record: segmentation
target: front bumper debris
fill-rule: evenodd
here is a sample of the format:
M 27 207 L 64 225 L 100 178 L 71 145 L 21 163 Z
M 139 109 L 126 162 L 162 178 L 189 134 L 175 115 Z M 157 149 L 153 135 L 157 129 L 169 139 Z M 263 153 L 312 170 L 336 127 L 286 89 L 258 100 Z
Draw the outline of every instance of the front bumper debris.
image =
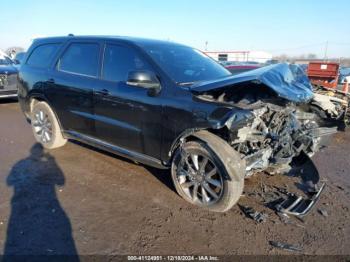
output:
M 296 194 L 289 194 L 287 199 L 282 199 L 276 204 L 275 209 L 279 212 L 290 215 L 301 217 L 305 216 L 312 208 L 316 203 L 320 196 L 326 184 L 322 184 L 322 185 L 318 191 L 313 192 L 310 198 L 306 199 L 301 196 L 297 196 Z

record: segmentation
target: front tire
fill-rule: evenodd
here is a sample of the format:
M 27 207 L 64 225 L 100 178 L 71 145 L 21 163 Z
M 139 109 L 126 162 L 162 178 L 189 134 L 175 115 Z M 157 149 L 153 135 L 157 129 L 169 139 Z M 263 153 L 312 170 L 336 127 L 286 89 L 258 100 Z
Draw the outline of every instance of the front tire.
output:
M 50 107 L 46 102 L 36 102 L 33 107 L 30 115 L 31 119 L 31 124 L 34 136 L 37 142 L 41 143 L 44 148 L 51 149 L 61 147 L 66 144 L 67 140 L 62 135 L 61 131 L 60 126 L 56 117 L 56 116 Z
M 171 171 L 172 179 L 179 195 L 192 204 L 202 207 L 211 211 L 220 212 L 224 212 L 232 208 L 238 201 L 242 193 L 244 185 L 244 177 L 241 160 L 236 156 L 224 156 L 228 152 L 222 149 L 221 143 L 225 143 L 225 148 L 229 144 L 214 135 L 216 140 L 220 139 L 220 143 L 213 146 L 203 141 L 189 141 L 182 145 L 175 153 L 172 164 Z M 237 162 L 231 164 L 230 168 L 226 167 L 228 163 L 224 163 L 224 159 L 235 159 Z M 235 154 L 236 152 L 232 150 L 230 153 Z M 232 174 L 232 170 L 235 170 L 235 174 Z M 219 151 L 220 149 L 220 153 L 214 153 Z M 237 175 L 240 177 L 238 180 Z

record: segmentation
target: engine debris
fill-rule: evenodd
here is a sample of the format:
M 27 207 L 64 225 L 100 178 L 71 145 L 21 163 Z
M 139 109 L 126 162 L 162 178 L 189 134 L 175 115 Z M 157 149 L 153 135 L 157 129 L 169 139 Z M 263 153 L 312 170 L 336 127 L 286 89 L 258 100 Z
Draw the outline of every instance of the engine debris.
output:
M 246 216 L 254 220 L 255 222 L 260 223 L 266 222 L 268 215 L 266 213 L 262 212 L 255 211 L 253 208 L 249 207 L 247 207 L 239 205 L 240 208 Z
M 322 209 L 318 209 L 318 211 L 322 216 L 327 217 L 328 217 L 328 212 L 326 210 Z
M 277 248 L 286 250 L 291 251 L 295 251 L 300 252 L 304 250 L 301 247 L 289 244 L 276 241 L 269 241 L 270 245 Z

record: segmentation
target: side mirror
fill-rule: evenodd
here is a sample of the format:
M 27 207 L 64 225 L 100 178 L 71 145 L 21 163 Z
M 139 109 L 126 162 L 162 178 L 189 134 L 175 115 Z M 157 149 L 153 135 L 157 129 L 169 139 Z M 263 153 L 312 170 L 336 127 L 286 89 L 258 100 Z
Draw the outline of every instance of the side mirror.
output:
M 161 87 L 159 80 L 153 72 L 144 70 L 140 70 L 138 71 L 130 71 L 128 74 L 128 79 L 126 83 L 129 85 L 134 86 L 140 87 L 144 88 L 149 89 L 150 94 L 156 94 L 160 91 Z
M 16 59 L 13 59 L 13 61 L 15 65 L 19 65 L 20 63 L 20 61 Z

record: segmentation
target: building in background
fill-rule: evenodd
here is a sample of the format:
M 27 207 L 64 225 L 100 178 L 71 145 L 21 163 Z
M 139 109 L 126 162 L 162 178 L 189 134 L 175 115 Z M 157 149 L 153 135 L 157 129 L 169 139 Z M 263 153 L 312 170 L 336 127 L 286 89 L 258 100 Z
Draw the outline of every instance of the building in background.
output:
M 205 51 L 204 53 L 206 54 L 215 60 L 220 62 L 229 61 L 250 62 L 264 63 L 272 59 L 272 54 L 262 51 Z
M 5 52 L 3 52 L 0 48 L 0 58 L 3 57 L 7 56 Z

